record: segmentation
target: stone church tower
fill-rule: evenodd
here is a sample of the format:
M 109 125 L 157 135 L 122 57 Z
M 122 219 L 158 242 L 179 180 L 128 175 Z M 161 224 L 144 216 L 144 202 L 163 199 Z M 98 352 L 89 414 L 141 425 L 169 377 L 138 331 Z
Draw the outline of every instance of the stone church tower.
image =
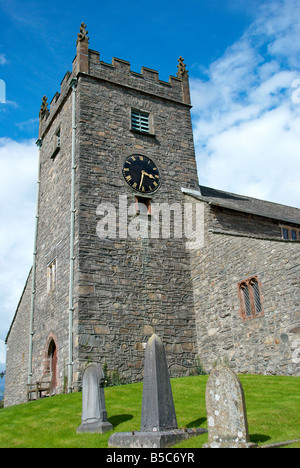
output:
M 141 74 L 131 71 L 129 62 L 114 58 L 111 65 L 100 61 L 98 52 L 90 50 L 86 27 L 82 24 L 78 35 L 77 50 L 72 72 L 65 75 L 61 85 L 61 91 L 54 96 L 48 110 L 47 97 L 43 98 L 40 114 L 39 146 L 40 166 L 38 189 L 37 234 L 33 267 L 8 339 L 7 376 L 7 395 L 10 388 L 10 371 L 19 376 L 20 387 L 40 379 L 45 372 L 51 371 L 53 391 L 57 392 L 77 390 L 83 367 L 91 360 L 106 364 L 108 369 L 131 381 L 141 380 L 142 376 L 145 343 L 155 331 L 163 340 L 169 357 L 171 375 L 186 375 L 194 365 L 197 349 L 189 252 L 184 237 L 174 235 L 173 210 L 169 211 L 171 230 L 169 237 L 140 235 L 139 230 L 151 230 L 152 205 L 157 204 L 183 209 L 184 197 L 181 188 L 197 190 L 198 184 L 190 112 L 188 74 L 180 57 L 177 76 L 170 76 L 169 82 L 160 81 L 157 71 L 143 67 Z M 104 238 L 97 228 L 107 213 L 100 208 L 108 205 L 115 210 L 115 235 Z M 127 228 L 121 222 L 128 206 Z M 16 338 L 21 329 L 25 332 L 21 343 Z
M 164 342 L 171 376 L 190 375 L 199 359 L 208 373 L 219 359 L 225 359 L 236 372 L 262 374 L 300 375 L 300 273 L 299 256 L 300 234 L 300 209 L 199 186 L 197 174 L 190 112 L 191 108 L 188 73 L 180 56 L 177 75 L 169 77 L 169 82 L 160 81 L 157 71 L 143 67 L 140 74 L 132 71 L 128 62 L 114 58 L 111 64 L 100 61 L 99 53 L 90 49 L 86 27 L 82 23 L 77 41 L 77 51 L 72 70 L 65 75 L 60 89 L 48 106 L 47 97 L 43 98 L 40 112 L 36 228 L 32 267 L 6 339 L 7 351 L 5 406 L 26 401 L 26 384 L 37 382 L 47 375 L 51 380 L 51 393 L 80 390 L 82 372 L 89 361 L 98 362 L 112 374 L 129 381 L 140 381 L 143 376 L 144 348 L 149 337 L 155 332 Z

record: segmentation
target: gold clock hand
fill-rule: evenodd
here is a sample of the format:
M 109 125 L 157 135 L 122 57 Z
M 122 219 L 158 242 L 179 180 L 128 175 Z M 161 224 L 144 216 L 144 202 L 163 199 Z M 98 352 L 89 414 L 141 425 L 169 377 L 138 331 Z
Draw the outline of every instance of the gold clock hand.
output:
M 140 180 L 139 191 L 141 188 L 142 184 L 145 173 L 146 172 L 142 170 L 141 175 L 142 173 L 141 182 Z
M 149 177 L 149 178 L 154 179 L 154 176 L 151 174 L 149 174 L 144 171 L 143 170 L 144 174 L 145 175 Z

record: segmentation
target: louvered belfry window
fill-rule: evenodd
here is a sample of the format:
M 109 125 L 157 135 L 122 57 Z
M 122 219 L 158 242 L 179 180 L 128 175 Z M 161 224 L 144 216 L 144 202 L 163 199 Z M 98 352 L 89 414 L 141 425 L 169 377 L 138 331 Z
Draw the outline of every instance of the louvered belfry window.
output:
M 150 132 L 149 121 L 149 115 L 150 114 L 133 110 L 132 109 L 131 116 L 131 124 L 132 130 L 140 131 L 141 132 L 148 133 Z
M 240 302 L 240 314 L 243 320 L 245 320 L 263 315 L 262 298 L 261 294 L 260 287 L 257 276 L 256 275 L 249 278 L 238 283 L 238 291 Z

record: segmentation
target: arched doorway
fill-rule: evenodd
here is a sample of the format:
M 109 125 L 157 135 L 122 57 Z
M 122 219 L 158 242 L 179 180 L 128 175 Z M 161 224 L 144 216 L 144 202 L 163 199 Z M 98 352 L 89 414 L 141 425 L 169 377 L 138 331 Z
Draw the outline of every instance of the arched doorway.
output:
M 56 392 L 57 380 L 57 347 L 55 342 L 52 337 L 50 341 L 48 348 L 47 357 L 47 364 L 48 369 L 47 370 L 50 375 L 51 383 L 51 394 L 55 394 Z

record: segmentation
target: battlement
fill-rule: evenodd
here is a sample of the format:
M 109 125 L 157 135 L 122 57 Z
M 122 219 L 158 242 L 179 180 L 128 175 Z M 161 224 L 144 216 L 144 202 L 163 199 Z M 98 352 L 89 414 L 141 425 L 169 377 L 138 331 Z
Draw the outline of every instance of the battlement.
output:
M 100 56 L 99 52 L 89 49 L 89 38 L 87 35 L 86 26 L 83 22 L 80 27 L 80 31 L 77 41 L 77 53 L 73 63 L 73 74 L 83 73 L 99 79 L 109 81 L 116 84 L 148 93 L 156 95 L 160 97 L 177 101 L 184 104 L 190 105 L 190 97 L 188 79 L 188 73 L 182 57 L 179 58 L 178 72 L 176 77 L 170 76 L 168 83 L 159 79 L 159 75 L 157 71 L 142 66 L 141 73 L 131 71 L 130 63 L 121 59 L 113 58 L 111 65 L 100 60 Z
M 155 95 L 159 97 L 176 101 L 186 104 L 190 104 L 190 102 L 185 102 L 183 90 L 183 82 L 181 77 L 170 76 L 168 82 L 160 80 L 158 71 L 143 66 L 140 73 L 131 70 L 130 62 L 117 58 L 113 58 L 111 64 L 101 61 L 99 52 L 89 49 L 87 58 L 88 62 L 88 70 L 87 74 L 98 79 L 108 81 L 115 84 Z M 78 65 L 78 54 L 73 64 L 73 73 Z
M 55 94 L 50 103 L 50 109 L 48 109 L 47 99 L 44 95 L 40 112 L 40 126 L 39 137 L 40 139 L 70 91 L 70 87 L 73 79 L 81 76 L 85 76 L 124 87 L 161 98 L 171 100 L 189 106 L 191 105 L 190 99 L 189 82 L 188 73 L 182 57 L 179 58 L 179 62 L 177 76 L 170 75 L 168 82 L 160 80 L 158 71 L 143 66 L 140 73 L 131 70 L 130 62 L 117 58 L 113 58 L 111 64 L 100 61 L 100 53 L 89 48 L 89 40 L 86 29 L 86 25 L 82 22 L 77 40 L 77 52 L 73 62 L 72 74 L 68 71 L 62 81 L 60 93 Z
M 41 138 L 46 130 L 49 126 L 56 114 L 58 110 L 63 104 L 66 98 L 70 91 L 70 85 L 72 78 L 71 72 L 67 71 L 61 83 L 60 92 L 56 92 L 52 99 L 50 103 L 50 110 L 48 107 L 48 100 L 46 96 L 43 97 L 40 111 L 39 116 L 40 120 L 39 133 L 39 139 Z

